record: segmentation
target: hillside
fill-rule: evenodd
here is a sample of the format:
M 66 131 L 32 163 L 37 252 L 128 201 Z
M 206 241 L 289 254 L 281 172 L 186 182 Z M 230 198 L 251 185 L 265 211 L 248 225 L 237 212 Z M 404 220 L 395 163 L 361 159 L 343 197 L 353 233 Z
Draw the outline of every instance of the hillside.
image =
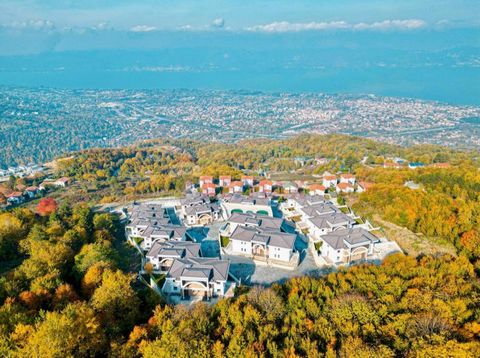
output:
M 225 357 L 252 356 L 271 357 L 321 356 L 332 357 L 442 357 L 454 352 L 463 357 L 480 356 L 480 284 L 480 186 L 479 153 L 434 146 L 401 147 L 356 137 L 304 135 L 281 140 L 250 140 L 232 144 L 166 139 L 154 140 L 123 148 L 86 150 L 56 161 L 56 176 L 67 176 L 74 181 L 71 186 L 50 192 L 56 201 L 38 205 L 40 199 L 0 213 L 0 264 L 3 268 L 0 279 L 0 356 L 84 357 L 101 356 L 130 357 Z M 382 225 L 387 233 L 394 235 L 403 228 L 422 242 L 405 254 L 392 255 L 379 265 L 367 264 L 340 269 L 321 277 L 299 277 L 268 288 L 241 286 L 234 298 L 224 299 L 213 305 L 171 306 L 137 280 L 138 260 L 136 252 L 125 242 L 123 226 L 116 214 L 98 212 L 93 206 L 107 202 L 123 202 L 146 197 L 181 195 L 188 181 L 196 182 L 200 175 L 276 174 L 315 179 L 326 170 L 333 172 L 352 172 L 360 181 L 370 183 L 366 192 L 338 196 L 351 203 L 356 212 Z M 417 169 L 384 167 L 384 163 L 392 163 L 396 158 L 425 164 Z M 10 185 L 31 185 L 27 177 Z M 417 189 L 406 188 L 405 181 L 419 184 Z

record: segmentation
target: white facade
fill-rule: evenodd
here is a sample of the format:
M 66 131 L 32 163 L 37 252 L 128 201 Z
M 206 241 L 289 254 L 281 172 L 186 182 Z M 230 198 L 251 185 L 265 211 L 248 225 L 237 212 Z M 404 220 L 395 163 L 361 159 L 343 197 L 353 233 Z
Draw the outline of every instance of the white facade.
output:
M 265 213 L 269 216 L 273 216 L 272 206 L 268 205 L 261 205 L 245 203 L 239 203 L 225 202 L 224 200 L 223 205 L 226 210 L 228 215 L 231 215 L 233 210 L 233 212 L 241 210 L 241 212 L 248 213 L 257 213 L 259 212 L 265 214 Z
M 242 177 L 241 180 L 244 186 L 247 187 L 253 187 L 254 183 L 254 181 L 253 177 Z
M 332 177 L 328 176 L 325 176 L 322 181 L 322 185 L 327 188 L 330 188 L 332 186 L 336 186 L 337 182 L 337 178 L 333 176 Z
M 352 175 L 341 175 L 340 178 L 340 183 L 347 183 L 353 185 L 356 183 L 356 178 Z

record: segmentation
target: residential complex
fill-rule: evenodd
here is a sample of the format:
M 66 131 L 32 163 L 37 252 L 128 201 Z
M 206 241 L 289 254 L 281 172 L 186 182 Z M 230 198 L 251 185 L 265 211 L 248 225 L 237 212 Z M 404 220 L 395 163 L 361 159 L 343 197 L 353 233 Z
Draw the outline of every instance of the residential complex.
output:
M 159 290 L 168 296 L 177 296 L 183 299 L 194 297 L 208 300 L 217 297 L 232 296 L 235 285 L 229 272 L 230 264 L 228 260 L 222 260 L 217 257 L 202 257 L 201 245 L 192 241 L 188 233 L 190 229 L 185 226 L 172 224 L 175 213 L 172 208 L 166 208 L 159 204 L 147 203 L 133 205 L 126 227 L 126 237 L 141 251 L 144 263 L 150 263 L 152 273 L 161 273 L 165 274 L 165 280 Z M 213 205 L 206 196 L 196 195 L 183 200 L 180 207 L 186 214 L 184 219 L 189 220 L 189 209 Z M 203 216 L 198 220 L 202 221 Z

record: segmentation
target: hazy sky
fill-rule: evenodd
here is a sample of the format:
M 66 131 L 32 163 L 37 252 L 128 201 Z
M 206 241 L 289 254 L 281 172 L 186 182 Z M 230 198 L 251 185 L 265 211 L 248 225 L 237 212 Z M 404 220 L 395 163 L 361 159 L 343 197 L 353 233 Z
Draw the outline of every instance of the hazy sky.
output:
M 383 30 L 388 29 L 400 30 L 418 27 L 459 26 L 478 26 L 480 22 L 480 1 L 476 0 L 345 0 L 341 1 L 307 0 L 140 0 L 0 0 L 0 24 L 5 28 L 20 30 L 27 28 L 38 30 L 50 29 L 63 30 L 73 28 L 93 28 L 98 30 L 111 29 L 141 31 L 152 31 L 158 29 L 183 29 L 200 30 L 224 28 L 232 30 L 283 31 L 320 30 L 328 28 L 345 28 L 354 30 L 369 29 Z M 391 22 L 399 20 L 404 22 Z
M 480 0 L 199 0 L 0 0 L 0 84 L 81 88 L 181 88 L 252 89 L 279 91 L 309 91 L 375 94 L 426 98 L 459 103 L 480 103 Z

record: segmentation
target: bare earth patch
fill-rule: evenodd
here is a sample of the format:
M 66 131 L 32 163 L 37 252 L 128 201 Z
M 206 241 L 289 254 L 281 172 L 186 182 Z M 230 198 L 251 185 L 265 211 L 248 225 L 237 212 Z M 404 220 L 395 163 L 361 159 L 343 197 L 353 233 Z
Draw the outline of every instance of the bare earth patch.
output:
M 388 239 L 396 241 L 405 253 L 409 255 L 416 256 L 420 254 L 430 254 L 447 253 L 456 256 L 456 251 L 454 246 L 447 242 L 443 242 L 439 239 L 429 238 L 422 234 L 417 234 L 405 228 L 384 220 L 378 214 L 374 214 L 373 217 L 374 221 L 380 225 L 384 230 Z

